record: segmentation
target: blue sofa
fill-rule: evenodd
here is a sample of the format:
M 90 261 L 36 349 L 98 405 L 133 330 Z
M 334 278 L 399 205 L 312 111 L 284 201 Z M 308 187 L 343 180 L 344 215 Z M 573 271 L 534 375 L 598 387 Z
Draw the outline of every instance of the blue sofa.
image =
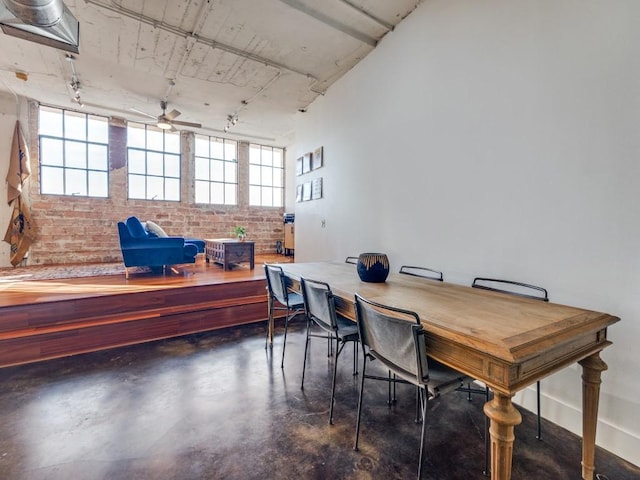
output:
M 121 249 L 125 267 L 143 266 L 155 268 L 178 264 L 195 263 L 196 254 L 204 252 L 205 241 L 194 239 L 186 240 L 182 237 L 159 237 L 149 233 L 137 217 L 131 216 L 124 222 L 118 222 L 118 227 Z

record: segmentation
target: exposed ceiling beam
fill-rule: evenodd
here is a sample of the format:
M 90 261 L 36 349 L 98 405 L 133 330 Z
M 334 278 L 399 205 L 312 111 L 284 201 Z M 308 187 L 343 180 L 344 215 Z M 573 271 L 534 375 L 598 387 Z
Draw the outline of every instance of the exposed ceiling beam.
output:
M 362 14 L 374 21 L 385 28 L 390 31 L 394 31 L 394 26 L 388 22 L 370 13 L 363 8 L 353 3 L 349 0 L 340 0 L 341 2 Z
M 298 0 L 280 0 L 280 1 L 301 12 L 331 27 L 356 39 L 373 47 L 376 47 L 378 40 L 367 35 L 320 12 L 309 7 Z

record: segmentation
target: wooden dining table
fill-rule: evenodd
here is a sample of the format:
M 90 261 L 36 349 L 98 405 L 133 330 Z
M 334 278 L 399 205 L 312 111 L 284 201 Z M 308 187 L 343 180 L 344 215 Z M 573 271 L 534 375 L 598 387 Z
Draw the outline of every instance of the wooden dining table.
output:
M 542 302 L 522 297 L 493 292 L 445 282 L 400 274 L 390 274 L 385 283 L 365 283 L 358 278 L 355 264 L 318 262 L 314 263 L 279 263 L 295 288 L 302 277 L 327 282 L 336 297 L 336 308 L 342 315 L 355 320 L 354 295 L 358 293 L 365 298 L 384 304 L 416 312 L 428 334 L 426 338 L 429 356 L 488 385 L 494 393 L 493 398 L 484 405 L 484 412 L 490 420 L 491 454 L 491 479 L 506 480 L 511 478 L 514 427 L 521 423 L 521 415 L 511 402 L 516 392 L 553 373 L 577 362 L 582 366 L 583 394 L 582 479 L 593 480 L 596 430 L 601 373 L 608 368 L 599 353 L 612 343 L 607 340 L 607 327 L 621 319 L 612 315 L 564 305 Z M 269 325 L 269 335 L 272 340 L 273 325 Z

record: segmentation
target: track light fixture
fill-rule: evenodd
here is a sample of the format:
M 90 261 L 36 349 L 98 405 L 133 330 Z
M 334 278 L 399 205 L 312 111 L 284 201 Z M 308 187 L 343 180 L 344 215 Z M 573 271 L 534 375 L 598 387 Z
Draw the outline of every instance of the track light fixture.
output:
M 231 128 L 232 127 L 236 125 L 239 119 L 237 114 L 229 114 L 227 118 L 227 123 L 225 127 L 224 128 L 224 132 L 227 133 Z
M 72 74 L 71 79 L 69 86 L 74 94 L 71 100 L 76 103 L 81 107 L 84 106 L 81 100 L 80 93 L 80 82 L 78 78 L 74 62 L 75 58 L 72 54 L 68 54 L 64 57 L 71 65 Z

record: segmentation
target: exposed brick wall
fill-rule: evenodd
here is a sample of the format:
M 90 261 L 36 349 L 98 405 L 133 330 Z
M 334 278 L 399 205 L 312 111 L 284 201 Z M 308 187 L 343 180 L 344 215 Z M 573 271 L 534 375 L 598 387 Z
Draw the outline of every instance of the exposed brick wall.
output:
M 30 251 L 28 264 L 60 264 L 122 261 L 116 223 L 134 215 L 143 220 L 152 220 L 158 224 L 170 235 L 198 238 L 229 238 L 235 225 L 242 225 L 247 228 L 248 239 L 256 242 L 256 253 L 275 253 L 276 242 L 283 239 L 283 208 L 249 207 L 248 202 L 248 143 L 240 142 L 238 154 L 239 168 L 239 206 L 194 205 L 193 155 L 194 135 L 189 132 L 182 132 L 182 171 L 181 202 L 127 200 L 126 143 L 126 131 L 118 121 L 110 124 L 110 151 L 109 198 L 103 199 L 39 194 L 39 171 L 37 125 L 38 112 L 37 103 L 30 106 L 30 145 L 32 172 L 30 193 L 32 216 L 36 224 L 38 236 Z

